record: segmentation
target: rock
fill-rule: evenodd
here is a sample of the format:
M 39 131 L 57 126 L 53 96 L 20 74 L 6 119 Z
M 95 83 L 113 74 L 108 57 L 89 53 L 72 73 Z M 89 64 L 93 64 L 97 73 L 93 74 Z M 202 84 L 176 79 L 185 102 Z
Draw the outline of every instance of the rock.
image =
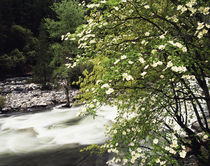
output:
M 38 109 L 48 108 L 53 106 L 56 104 L 61 104 L 65 103 L 66 99 L 65 93 L 61 90 L 58 91 L 54 90 L 48 91 L 50 90 L 41 90 L 41 87 L 36 84 L 32 83 L 27 83 L 28 81 L 27 80 L 28 78 L 25 79 L 22 77 L 18 78 L 12 78 L 0 83 L 0 91 L 7 99 L 5 107 L 4 107 L 2 112 L 13 111 L 33 111 Z M 72 90 L 70 90 L 70 99 L 72 99 L 73 101 L 74 96 L 78 94 L 78 91 Z
M 8 88 L 6 88 L 2 90 L 2 93 L 7 93 L 5 94 L 10 93 L 12 92 L 12 89 Z
M 30 77 L 15 77 L 11 78 L 8 78 L 4 81 L 8 82 L 17 81 L 22 81 L 30 79 Z

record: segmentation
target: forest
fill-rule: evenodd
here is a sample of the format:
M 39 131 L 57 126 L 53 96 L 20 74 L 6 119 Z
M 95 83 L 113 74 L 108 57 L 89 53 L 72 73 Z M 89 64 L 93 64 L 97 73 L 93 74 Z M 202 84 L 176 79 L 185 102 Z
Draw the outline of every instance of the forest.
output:
M 1 46 L 0 51 L 0 80 L 10 77 L 21 76 L 33 76 L 35 82 L 40 83 L 44 87 L 51 79 L 56 77 L 60 71 L 60 73 L 64 72 L 61 66 L 65 64 L 65 59 L 68 55 L 70 57 L 75 55 L 75 46 L 69 47 L 67 42 L 65 43 L 61 41 L 61 35 L 65 34 L 70 31 L 73 33 L 78 25 L 84 22 L 85 9 L 81 7 L 78 7 L 75 1 L 71 2 L 63 1 L 62 3 L 58 0 L 2 0 L 0 3 L 0 42 Z M 60 52 L 61 56 L 57 54 L 59 51 L 63 51 L 63 53 Z

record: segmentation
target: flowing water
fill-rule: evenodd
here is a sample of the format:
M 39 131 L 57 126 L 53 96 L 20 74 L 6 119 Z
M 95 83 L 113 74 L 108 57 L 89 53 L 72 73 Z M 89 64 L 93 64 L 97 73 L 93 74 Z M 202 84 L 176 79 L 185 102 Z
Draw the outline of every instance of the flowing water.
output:
M 79 153 L 79 150 L 89 144 L 102 144 L 105 140 L 105 124 L 111 124 L 116 116 L 117 113 L 116 108 L 105 106 L 100 109 L 97 116 L 94 120 L 92 116 L 77 117 L 80 107 L 70 108 L 69 109 L 56 107 L 50 111 L 28 114 L 19 114 L 6 117 L 2 116 L 0 118 L 0 166 L 65 166 L 104 166 L 107 160 L 108 160 L 107 155 L 99 156 L 98 155 L 90 156 L 88 152 Z

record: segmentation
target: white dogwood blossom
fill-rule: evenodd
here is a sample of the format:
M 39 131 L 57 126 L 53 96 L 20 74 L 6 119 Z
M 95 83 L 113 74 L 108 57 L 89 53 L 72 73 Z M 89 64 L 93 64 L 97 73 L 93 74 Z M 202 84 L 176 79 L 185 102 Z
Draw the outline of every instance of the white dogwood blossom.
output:
M 184 149 L 183 152 L 182 150 L 179 154 L 181 158 L 185 158 L 185 157 L 187 153 Z
M 114 89 L 112 88 L 108 88 L 110 89 L 106 90 L 106 94 L 108 95 L 114 92 Z
M 104 84 L 100 87 L 103 88 L 110 88 L 110 85 L 108 84 Z
M 123 73 L 122 76 L 123 76 L 123 80 L 127 79 L 126 80 L 128 81 L 133 80 L 135 79 L 130 75 L 127 73 Z

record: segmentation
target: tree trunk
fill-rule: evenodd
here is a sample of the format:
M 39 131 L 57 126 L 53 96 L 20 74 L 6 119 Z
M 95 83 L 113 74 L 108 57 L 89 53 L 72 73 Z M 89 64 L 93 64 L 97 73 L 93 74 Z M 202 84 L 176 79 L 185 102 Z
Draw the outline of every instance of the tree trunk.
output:
M 68 85 L 65 85 L 64 90 L 65 88 L 66 101 L 66 106 L 69 107 L 70 107 L 70 102 L 69 93 L 69 89 Z

